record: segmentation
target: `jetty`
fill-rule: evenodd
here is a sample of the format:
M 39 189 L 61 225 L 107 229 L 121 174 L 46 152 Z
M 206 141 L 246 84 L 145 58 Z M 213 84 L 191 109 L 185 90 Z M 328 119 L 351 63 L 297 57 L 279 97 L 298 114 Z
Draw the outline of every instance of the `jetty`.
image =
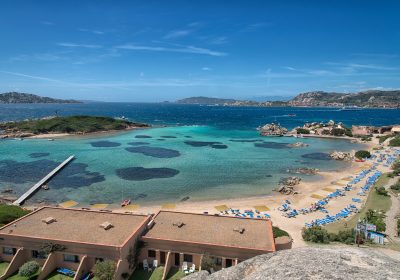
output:
M 73 160 L 76 156 L 72 155 L 69 157 L 54 169 L 49 173 L 42 179 L 23 194 L 15 201 L 12 203 L 15 205 L 21 205 L 34 193 L 44 184 L 52 178 L 56 174 Z

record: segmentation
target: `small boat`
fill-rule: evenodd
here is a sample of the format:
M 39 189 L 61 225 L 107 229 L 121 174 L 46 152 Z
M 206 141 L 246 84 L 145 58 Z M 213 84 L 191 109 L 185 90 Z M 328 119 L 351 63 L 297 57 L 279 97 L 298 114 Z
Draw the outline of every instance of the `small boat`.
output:
M 46 140 L 50 141 L 54 141 L 54 139 L 50 138 Z
M 121 207 L 124 207 L 130 205 L 131 201 L 130 199 L 126 199 L 121 202 Z
M 361 159 L 357 159 L 354 161 L 359 162 L 365 162 L 365 160 Z
M 49 189 L 48 185 L 45 184 L 44 186 L 43 184 L 41 188 L 44 190 L 49 190 Z
M 286 116 L 291 117 L 296 117 L 296 114 L 289 114 Z

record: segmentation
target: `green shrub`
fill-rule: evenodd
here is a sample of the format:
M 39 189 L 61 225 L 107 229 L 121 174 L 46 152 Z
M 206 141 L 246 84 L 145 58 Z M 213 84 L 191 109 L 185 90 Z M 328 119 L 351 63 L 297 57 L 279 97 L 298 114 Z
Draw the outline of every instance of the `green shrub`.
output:
M 310 130 L 302 128 L 298 128 L 296 129 L 297 133 L 298 134 L 310 134 Z
M 385 187 L 382 186 L 378 187 L 379 186 L 375 187 L 376 193 L 379 195 L 388 196 L 388 192 L 385 188 Z
M 305 241 L 307 241 L 315 243 L 325 243 L 325 244 L 329 243 L 330 239 L 329 233 L 326 230 L 319 226 L 312 226 L 314 227 L 307 228 L 303 228 L 302 232 L 302 236 Z
M 35 261 L 29 261 L 22 265 L 19 269 L 18 275 L 21 276 L 26 277 L 30 277 L 32 276 L 38 272 L 40 268 L 40 265 Z
M 104 260 L 106 261 L 100 261 L 96 262 L 94 270 L 94 276 L 100 280 L 110 280 L 114 279 L 115 269 L 116 271 L 116 265 L 114 261 L 108 260 Z
M 370 152 L 368 151 L 362 150 L 360 150 L 355 153 L 355 157 L 359 159 L 370 158 L 371 156 Z
M 390 187 L 391 189 L 396 191 L 400 191 L 400 181 L 398 181 L 398 182 L 391 186 Z
M 340 232 L 336 234 L 334 233 L 329 233 L 329 235 L 330 241 L 335 242 L 339 242 L 344 243 L 349 245 L 354 243 L 355 237 L 355 232 L 352 230 L 347 230 L 343 231 L 338 231 Z
M 398 235 L 400 235 L 400 217 L 397 221 L 397 227 Z
M 382 232 L 386 231 L 385 215 L 381 214 L 380 214 L 372 209 L 368 209 L 366 213 L 366 217 L 365 217 L 367 222 L 375 225 L 377 229 L 378 232 Z
M 285 231 L 281 229 L 278 227 L 273 226 L 272 228 L 273 230 L 273 234 L 274 238 L 276 238 L 284 236 L 289 236 L 289 234 Z
M 201 262 L 201 268 L 208 271 L 212 268 L 213 269 L 217 268 L 216 267 L 216 264 L 213 258 L 207 253 L 204 253 Z
M 352 130 L 348 128 L 346 128 L 345 131 L 345 135 L 349 137 L 353 137 Z
M 389 138 L 394 137 L 394 135 L 386 135 L 382 136 L 378 136 L 377 138 L 379 139 L 379 143 L 383 143 L 384 142 Z
M 343 136 L 345 134 L 345 130 L 340 128 L 333 128 L 331 131 L 331 135 L 338 136 Z
M 0 225 L 8 224 L 9 223 L 29 213 L 29 211 L 27 211 L 17 206 L 4 204 L 0 204 Z
M 392 146 L 396 147 L 400 147 L 400 136 L 396 136 L 394 139 L 390 140 L 389 145 Z

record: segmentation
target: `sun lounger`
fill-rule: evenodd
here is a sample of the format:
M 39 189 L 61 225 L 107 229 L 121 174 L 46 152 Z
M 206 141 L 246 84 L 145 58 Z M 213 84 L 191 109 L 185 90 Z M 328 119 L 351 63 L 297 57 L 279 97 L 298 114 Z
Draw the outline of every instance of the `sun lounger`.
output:
M 143 268 L 144 270 L 148 270 L 149 267 L 147 259 L 144 259 L 143 262 Z
M 189 269 L 189 273 L 194 273 L 196 269 L 194 268 L 196 267 L 195 264 L 192 264 L 191 268 Z
M 74 277 L 75 276 L 75 272 L 69 269 L 65 268 L 58 268 L 57 271 L 57 273 L 65 275 L 70 277 Z

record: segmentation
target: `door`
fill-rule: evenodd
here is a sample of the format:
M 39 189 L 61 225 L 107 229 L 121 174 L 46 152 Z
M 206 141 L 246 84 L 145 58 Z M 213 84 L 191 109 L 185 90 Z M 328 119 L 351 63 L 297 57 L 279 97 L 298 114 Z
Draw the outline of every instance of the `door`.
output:
M 178 266 L 179 268 L 180 264 L 180 254 L 179 253 L 175 253 L 175 266 Z
M 226 266 L 227 268 L 232 266 L 233 262 L 233 260 L 231 259 L 226 259 Z
M 165 264 L 166 258 L 166 253 L 164 251 L 160 251 L 160 264 L 163 265 Z

